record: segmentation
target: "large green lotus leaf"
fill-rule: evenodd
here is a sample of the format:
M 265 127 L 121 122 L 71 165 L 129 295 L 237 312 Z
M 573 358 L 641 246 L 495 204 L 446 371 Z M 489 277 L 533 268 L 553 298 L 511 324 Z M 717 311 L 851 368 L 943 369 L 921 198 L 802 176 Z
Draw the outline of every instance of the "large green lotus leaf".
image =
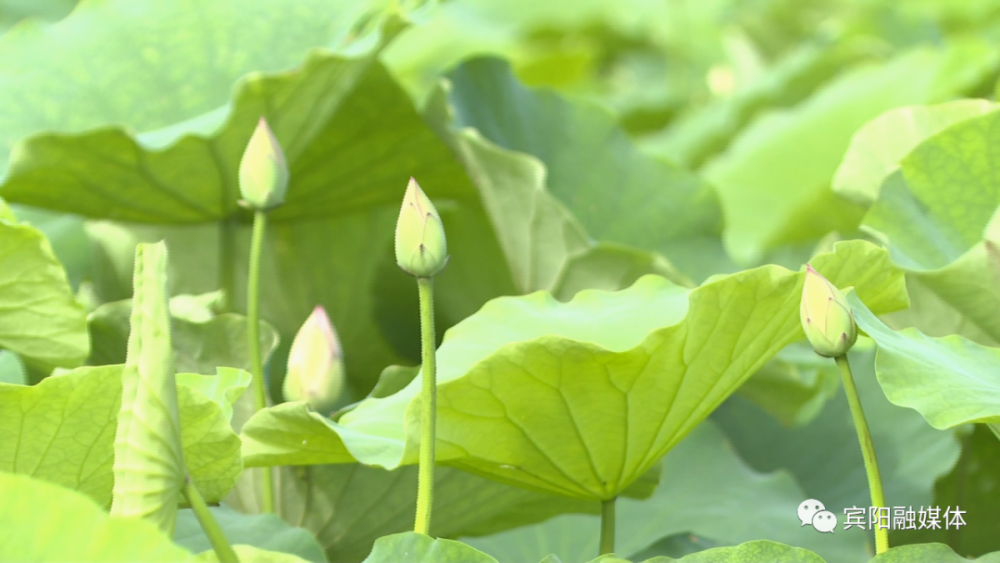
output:
M 943 563 L 967 563 L 971 560 L 959 555 L 948 546 L 940 543 L 926 543 L 914 545 L 906 545 L 895 547 L 871 559 L 869 563 L 922 563 L 926 562 Z M 995 563 L 1000 562 L 1000 551 L 984 555 L 973 560 L 979 563 Z
M 665 553 L 656 551 L 660 540 L 680 533 L 697 538 L 708 538 L 718 546 L 735 545 L 761 538 L 801 546 L 840 563 L 866 561 L 868 557 L 862 536 L 819 534 L 812 529 L 802 530 L 794 517 L 795 511 L 807 494 L 786 471 L 760 473 L 751 468 L 736 455 L 731 445 L 715 424 L 707 422 L 700 425 L 663 458 L 661 485 L 650 499 L 642 501 L 619 498 L 616 502 L 617 515 L 616 552 L 633 560 Z M 495 557 L 503 563 L 537 560 L 552 552 L 564 561 L 583 561 L 597 553 L 600 520 L 597 515 L 562 515 L 543 523 L 512 530 L 481 538 L 461 538 L 467 543 Z
M 0 207 L 5 215 L 0 220 L 0 347 L 18 354 L 25 360 L 49 371 L 54 367 L 74 367 L 80 364 L 90 351 L 85 326 L 86 313 L 74 296 L 62 266 L 56 258 L 48 241 L 40 231 L 28 225 L 16 223 L 8 214 L 10 209 L 0 200 Z
M 909 271 L 910 275 L 963 317 L 974 331 L 963 333 L 981 343 L 991 345 L 1000 342 L 1000 316 L 993 313 L 1000 308 L 1000 181 L 990 167 L 990 149 L 1000 138 L 997 129 L 1000 113 L 993 112 L 959 122 L 928 138 L 915 147 L 900 163 L 900 170 L 890 175 L 883 183 L 879 197 L 864 219 L 864 226 L 876 232 L 886 240 L 894 261 Z
M 471 547 L 454 540 L 432 538 L 426 535 L 412 532 L 391 535 L 381 538 L 376 541 L 370 555 L 365 559 L 365 563 L 395 563 L 401 561 L 416 563 L 497 563 L 495 559 Z
M 686 533 L 664 537 L 645 550 L 631 556 L 631 560 L 644 561 L 658 557 L 672 557 L 677 558 L 716 547 L 722 547 L 713 539 Z
M 217 367 L 250 368 L 249 353 L 247 346 L 247 322 L 244 316 L 229 313 L 207 318 L 182 318 L 183 306 L 190 296 L 176 296 L 170 300 L 171 316 L 171 340 L 175 368 L 178 372 L 213 373 Z M 128 330 L 128 319 L 132 300 L 123 300 L 102 305 L 88 315 L 88 325 L 93 349 L 89 362 L 98 365 L 124 363 Z M 262 321 L 260 335 L 262 353 L 266 359 L 279 342 L 277 332 L 269 323 Z
M 361 561 L 371 550 L 373 542 L 380 536 L 412 530 L 415 511 L 417 466 L 409 466 L 390 471 L 358 464 L 339 464 L 288 468 L 281 469 L 281 514 L 287 519 L 316 533 L 330 560 L 346 563 Z M 599 503 L 550 495 L 502 484 L 457 469 L 441 466 L 435 470 L 435 507 L 431 536 L 453 538 L 465 535 L 485 535 L 542 521 L 564 512 L 599 513 Z M 655 467 L 622 494 L 631 498 L 649 498 L 659 481 L 660 467 Z
M 638 477 L 759 367 L 785 345 L 802 337 L 797 315 L 802 274 L 771 266 L 720 278 L 692 291 L 648 275 L 621 292 L 585 291 L 564 305 L 544 293 L 492 300 L 479 312 L 449 330 L 438 352 L 440 460 L 518 484 L 583 498 L 612 496 Z M 310 412 L 303 403 L 287 403 L 258 413 L 243 429 L 244 455 L 247 466 L 360 462 L 390 468 L 417 461 L 415 427 L 419 378 L 391 397 L 366 400 L 335 422 Z M 901 273 L 890 269 L 885 251 L 856 240 L 838 245 L 835 252 L 817 257 L 812 264 L 839 285 L 854 285 L 877 311 L 894 310 L 906 306 Z M 576 378 L 557 381 L 561 366 L 546 359 L 557 353 L 565 357 L 564 366 L 576 370 Z M 534 439 L 544 441 L 542 447 L 512 433 L 511 424 L 524 424 L 523 412 Z M 505 370 L 490 392 L 482 387 L 491 370 Z M 630 422 L 628 452 L 621 440 L 607 438 L 607 431 L 623 435 L 626 421 Z M 732 360 L 724 362 L 697 351 L 728 350 Z M 516 420 L 494 416 L 502 397 Z M 530 369 L 542 379 L 528 378 L 519 363 L 530 356 L 535 362 Z M 528 400 L 556 392 L 555 401 Z M 647 362 L 663 363 L 659 370 L 643 369 Z M 628 414 L 624 395 L 634 393 Z M 470 418 L 469 408 L 488 418 Z M 754 334 L 754 341 L 743 341 L 740 334 Z M 671 399 L 681 387 L 686 397 Z M 686 377 L 691 365 L 699 371 Z M 548 456 L 561 460 L 557 467 Z
M 992 423 L 1000 422 L 1000 349 L 979 345 L 959 335 L 937 338 L 929 337 L 912 328 L 896 332 L 887 327 L 855 296 L 849 296 L 858 324 L 878 345 L 875 367 L 879 382 L 887 398 L 894 404 L 916 410 L 935 428 L 946 429 L 973 422 Z
M 326 558 L 321 547 L 313 536 L 306 530 L 290 525 L 274 514 L 242 514 L 224 506 L 211 507 L 210 511 L 230 544 L 241 544 L 253 546 L 260 549 L 290 554 L 315 563 L 326 563 Z M 210 542 L 191 509 L 179 510 L 173 538 L 174 542 L 184 547 L 193 553 L 198 553 L 212 549 Z
M 870 494 L 856 431 L 845 394 L 840 387 L 813 422 L 789 429 L 740 395 L 732 396 L 711 418 L 718 422 L 739 454 L 754 470 L 765 472 L 783 471 L 791 473 L 803 491 L 801 500 L 817 499 L 842 520 L 844 508 L 871 506 Z M 874 373 L 874 343 L 862 337 L 851 351 L 849 358 L 877 454 L 887 503 L 891 506 L 928 506 L 932 504 L 934 482 L 951 471 L 959 457 L 960 449 L 954 433 L 934 430 L 917 412 L 894 405 L 885 398 Z M 874 539 L 871 534 L 839 529 L 830 538 L 830 549 L 854 547 L 853 553 L 837 553 L 822 546 L 813 546 L 805 542 L 818 534 L 807 527 L 801 527 L 795 522 L 797 537 L 782 541 L 810 548 L 828 560 L 840 563 L 864 563 L 874 550 Z M 784 505 L 781 514 L 795 513 L 796 503 Z
M 400 392 L 386 398 L 367 400 L 334 422 L 312 412 L 302 402 L 282 404 L 257 414 L 244 428 L 244 457 L 247 465 L 338 463 L 358 461 L 387 468 L 416 461 L 416 444 L 405 441 L 405 409 L 419 389 L 419 376 Z M 531 316 L 530 321 L 515 325 L 497 325 L 495 315 L 476 315 L 462 321 L 461 326 L 483 334 L 478 344 L 448 345 L 448 335 L 438 354 L 438 382 L 443 382 L 460 376 L 479 359 L 512 340 L 541 337 L 555 330 L 576 329 L 581 339 L 593 338 L 600 324 L 580 324 L 577 318 L 594 315 L 605 320 L 634 311 L 634 300 L 647 300 L 647 305 L 627 323 L 605 334 L 616 339 L 622 348 L 638 342 L 650 328 L 678 321 L 687 309 L 687 290 L 651 275 L 642 285 L 620 293 L 582 292 L 563 310 L 554 299 L 541 292 L 520 298 L 500 298 L 485 305 L 483 312 L 496 311 L 502 316 L 511 308 Z
M 191 556 L 148 521 L 110 517 L 91 499 L 84 495 L 44 481 L 25 476 L 0 473 L 0 503 L 4 508 L 0 513 L 0 560 L 8 561 L 59 562 L 69 561 L 90 562 L 127 562 L 142 561 L 171 563 L 189 561 Z
M 239 544 L 232 546 L 237 558 L 241 561 L 265 561 L 269 563 L 310 563 L 307 559 L 302 558 L 297 555 L 278 551 L 265 550 L 252 545 Z M 192 561 L 204 563 L 219 563 L 219 555 L 213 550 L 207 550 L 194 557 Z
M 378 73 L 368 73 L 372 57 L 350 60 L 315 51 L 296 71 L 279 75 L 252 74 L 237 88 L 231 110 L 224 124 L 206 133 L 154 143 L 120 129 L 106 128 L 79 134 L 48 134 L 32 137 L 14 149 L 11 164 L 0 192 L 11 201 L 99 218 L 156 223 L 189 223 L 217 221 L 237 214 L 239 190 L 235 172 L 256 121 L 264 114 L 285 151 L 292 179 L 285 205 L 269 215 L 276 220 L 345 213 L 359 206 L 399 200 L 398 178 L 413 175 L 424 181 L 434 180 L 426 170 L 432 163 L 421 164 L 421 158 L 381 160 L 378 147 L 395 146 L 405 154 L 418 139 L 408 138 L 404 128 L 359 136 L 355 127 L 374 111 L 390 121 L 413 110 L 374 96 L 359 100 L 356 93 L 362 80 L 378 80 Z M 368 176 L 349 173 L 357 165 L 380 170 L 377 184 Z M 350 142 L 352 150 L 329 153 L 330 146 L 341 146 Z M 356 161 L 359 157 L 372 159 L 368 165 Z M 358 183 L 369 189 L 359 194 Z M 316 168 L 316 158 L 322 159 L 323 166 Z M 322 150 L 315 142 L 324 137 Z
M 658 557 L 647 560 L 642 563 L 743 563 L 747 562 L 790 563 L 825 563 L 824 559 L 809 550 L 766 540 L 758 540 L 744 543 L 737 546 L 714 548 L 691 554 L 678 559 L 667 557 Z M 613 557 L 605 556 L 592 561 L 592 563 L 618 563 Z
M 983 523 L 1000 522 L 1000 477 L 995 469 L 1000 465 L 1000 443 L 986 425 L 975 425 L 973 432 L 963 438 L 962 456 L 950 473 L 937 481 L 933 501 L 930 505 L 943 508 L 960 508 L 968 513 L 962 516 L 967 525 L 956 527 L 893 532 L 890 538 L 890 545 L 897 545 L 921 542 L 938 542 L 947 544 L 953 549 L 967 557 L 979 556 L 1000 549 L 1000 543 L 993 527 Z
M 47 378 L 34 386 L 0 385 L 0 431 L 6 438 L 0 442 L 0 470 L 28 475 L 74 489 L 89 496 L 105 508 L 111 505 L 113 445 L 121 396 L 121 379 L 122 365 L 78 368 L 67 374 Z
M 122 392 L 114 445 L 112 515 L 150 520 L 166 533 L 172 533 L 177 508 L 186 476 L 182 445 L 178 395 L 173 369 L 166 287 L 167 265 L 167 246 L 162 243 L 139 245 L 136 249 L 133 304 L 126 362 L 121 376 Z
M 849 231 L 857 226 L 864 212 L 861 208 L 836 196 L 830 189 L 830 183 L 853 134 L 865 123 L 888 109 L 904 105 L 945 100 L 975 84 L 996 65 L 997 57 L 994 51 L 981 42 L 955 44 L 944 51 L 922 48 L 907 52 L 886 64 L 861 66 L 839 77 L 797 107 L 763 116 L 744 131 L 726 153 L 706 165 L 706 176 L 717 187 L 726 221 L 724 239 L 727 250 L 740 263 L 756 263 L 769 251 L 781 245 L 813 241 L 834 230 Z
M 799 274 L 767 267 L 718 279 L 684 295 L 689 307 L 682 321 L 656 304 L 654 283 L 640 281 L 621 297 L 641 302 L 645 312 L 639 317 L 604 304 L 598 293 L 584 294 L 575 311 L 570 305 L 561 309 L 551 301 L 534 305 L 534 311 L 524 311 L 525 303 L 509 307 L 501 300 L 479 314 L 494 333 L 506 330 L 519 333 L 487 356 L 483 354 L 484 330 L 468 323 L 451 330 L 452 347 L 466 346 L 462 377 L 450 381 L 443 367 L 438 399 L 440 455 L 457 466 L 504 481 L 582 498 L 612 498 L 674 445 L 781 348 L 800 337 L 798 320 Z M 889 267 L 883 252 L 864 244 L 842 245 L 842 252 L 820 256 L 812 263 L 838 285 L 864 287 L 878 307 L 898 308 L 905 304 L 901 273 Z M 550 326 L 547 333 L 515 328 L 523 324 L 540 324 L 543 316 L 575 319 L 576 327 Z M 445 342 L 439 353 L 442 367 L 451 360 Z M 413 433 L 415 412 L 410 405 L 407 428 Z M 661 328 L 645 320 L 652 312 L 658 313 Z M 849 254 L 862 259 L 839 267 Z M 476 436 L 490 436 L 489 444 Z
M 122 125 L 142 133 L 158 130 L 157 141 L 213 131 L 226 117 L 233 83 L 250 72 L 284 71 L 297 65 L 308 50 L 315 47 L 359 51 L 370 50 L 383 17 L 382 2 L 311 0 L 296 3 L 295 9 L 263 0 L 244 2 L 225 0 L 135 3 L 129 0 L 86 2 L 65 19 L 51 24 L 30 20 L 0 37 L 0 142 L 0 174 L 7 166 L 7 153 L 17 139 L 42 131 L 77 132 L 105 125 Z M 114 154 L 115 148 L 90 144 L 83 152 L 72 151 L 64 165 L 69 169 L 89 164 L 110 173 L 98 184 L 104 189 L 124 180 L 129 160 L 127 153 Z M 181 192 L 148 194 L 171 204 L 161 211 L 167 216 L 196 212 L 184 202 L 209 205 L 207 195 L 198 191 L 205 185 L 188 177 L 188 184 Z M 175 179 L 167 170 L 152 168 L 137 176 L 146 179 L 134 189 L 167 188 Z M 127 142 L 127 135 L 97 135 L 91 138 Z M 219 192 L 212 208 L 228 205 Z M 31 142 L 14 152 L 38 150 Z M 356 25 L 362 18 L 369 21 L 367 28 Z M 189 138 L 186 147 L 201 145 Z M 213 173 L 210 182 L 218 182 L 218 173 Z M 107 191 L 104 197 L 115 198 L 115 192 Z M 23 155 L 13 154 L 10 158 L 16 162 Z M 80 213 L 93 208 L 80 206 Z M 186 201 L 185 194 L 196 196 Z
M 592 103 L 564 98 L 552 91 L 526 88 L 517 81 L 504 60 L 482 58 L 465 62 L 449 75 L 452 86 L 450 94 L 458 127 L 475 127 L 489 140 L 505 148 L 534 155 L 545 165 L 547 190 L 579 220 L 585 231 L 598 240 L 618 243 L 661 253 L 666 256 L 684 272 L 699 280 L 722 270 L 731 271 L 721 247 L 722 218 L 714 191 L 697 177 L 666 160 L 643 153 L 628 137 L 609 112 Z M 719 261 L 705 263 L 714 242 Z
M 911 106 L 893 109 L 882 114 L 868 122 L 855 133 L 839 167 L 833 179 L 833 191 L 862 205 L 869 206 L 877 200 L 883 180 L 899 167 L 899 161 L 923 140 L 960 121 L 994 111 L 1000 106 L 988 100 L 970 99 L 953 101 L 935 105 Z
M 77 490 L 89 496 L 105 508 L 110 506 L 112 498 L 114 447 L 116 425 L 121 399 L 121 365 L 78 368 L 68 373 L 46 379 L 34 386 L 0 384 L 0 434 L 12 437 L 0 442 L 0 471 L 25 474 Z M 239 442 L 229 425 L 222 402 L 241 393 L 248 381 L 248 374 L 221 368 L 218 376 L 179 375 L 177 390 L 181 417 L 184 452 L 193 479 L 209 502 L 217 502 L 225 495 L 240 469 Z

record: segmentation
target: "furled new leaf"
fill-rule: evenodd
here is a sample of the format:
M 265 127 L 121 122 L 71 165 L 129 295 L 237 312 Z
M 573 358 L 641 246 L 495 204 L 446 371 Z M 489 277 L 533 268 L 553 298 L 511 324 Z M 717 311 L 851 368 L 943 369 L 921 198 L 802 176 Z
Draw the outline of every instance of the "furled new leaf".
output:
M 168 534 L 172 533 L 178 503 L 185 478 L 177 388 L 174 377 L 166 289 L 167 248 L 164 243 L 138 245 L 136 249 L 133 307 L 127 357 L 122 376 L 122 396 L 114 445 L 114 483 L 111 515 L 143 518 L 152 522 Z

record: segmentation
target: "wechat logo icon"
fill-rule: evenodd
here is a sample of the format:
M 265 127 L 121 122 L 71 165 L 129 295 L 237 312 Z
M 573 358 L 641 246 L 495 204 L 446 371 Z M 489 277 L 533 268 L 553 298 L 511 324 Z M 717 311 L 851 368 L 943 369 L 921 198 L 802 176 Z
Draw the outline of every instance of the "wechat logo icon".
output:
M 809 525 L 821 533 L 832 533 L 837 525 L 837 517 L 831 512 L 826 510 L 822 502 L 814 499 L 809 499 L 800 504 L 797 511 L 797 515 L 801 522 L 801 526 Z

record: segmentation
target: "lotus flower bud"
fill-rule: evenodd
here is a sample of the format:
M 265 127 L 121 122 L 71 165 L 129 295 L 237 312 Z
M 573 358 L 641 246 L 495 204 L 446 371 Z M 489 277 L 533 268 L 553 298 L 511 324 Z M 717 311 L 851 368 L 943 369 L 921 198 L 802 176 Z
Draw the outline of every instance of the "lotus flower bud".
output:
M 448 257 L 445 233 L 437 210 L 415 180 L 411 177 L 405 194 L 395 233 L 395 252 L 398 266 L 405 271 L 417 277 L 431 277 L 440 272 L 448 262 Z
M 845 354 L 855 343 L 857 336 L 857 330 L 853 312 L 844 294 L 808 264 L 805 278 L 800 307 L 800 319 L 807 338 L 816 352 L 824 357 L 838 357 Z
M 283 390 L 284 395 L 287 401 L 305 401 L 318 412 L 325 413 L 331 412 L 343 389 L 344 383 L 344 372 L 341 347 L 334 329 L 325 311 L 322 306 L 317 306 L 296 334 L 291 347 Z
M 286 160 L 281 147 L 263 116 L 259 121 L 240 162 L 239 173 L 239 183 L 243 205 L 255 210 L 262 211 L 276 207 L 284 203 L 289 177 Z

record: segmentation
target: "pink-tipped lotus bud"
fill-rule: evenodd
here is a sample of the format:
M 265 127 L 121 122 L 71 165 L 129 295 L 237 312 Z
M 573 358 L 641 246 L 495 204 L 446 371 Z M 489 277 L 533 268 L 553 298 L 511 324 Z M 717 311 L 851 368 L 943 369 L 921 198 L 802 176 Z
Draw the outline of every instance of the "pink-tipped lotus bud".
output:
M 281 147 L 263 116 L 259 121 L 240 162 L 239 173 L 239 185 L 243 204 L 254 210 L 264 211 L 283 204 L 289 179 L 289 174 L 285 157 Z
M 857 329 L 853 313 L 844 294 L 808 264 L 805 278 L 800 307 L 800 318 L 805 333 L 814 350 L 823 357 L 837 357 L 845 354 L 855 343 L 857 336 Z
M 333 326 L 322 306 L 316 306 L 312 313 L 298 331 L 291 346 L 283 389 L 284 397 L 289 401 L 305 401 L 315 410 L 322 413 L 328 413 L 332 410 L 344 387 L 344 370 L 340 343 Z
M 415 180 L 411 177 L 405 194 L 395 233 L 395 252 L 398 266 L 405 271 L 417 277 L 431 277 L 443 270 L 448 261 L 447 247 L 444 229 L 437 210 Z

